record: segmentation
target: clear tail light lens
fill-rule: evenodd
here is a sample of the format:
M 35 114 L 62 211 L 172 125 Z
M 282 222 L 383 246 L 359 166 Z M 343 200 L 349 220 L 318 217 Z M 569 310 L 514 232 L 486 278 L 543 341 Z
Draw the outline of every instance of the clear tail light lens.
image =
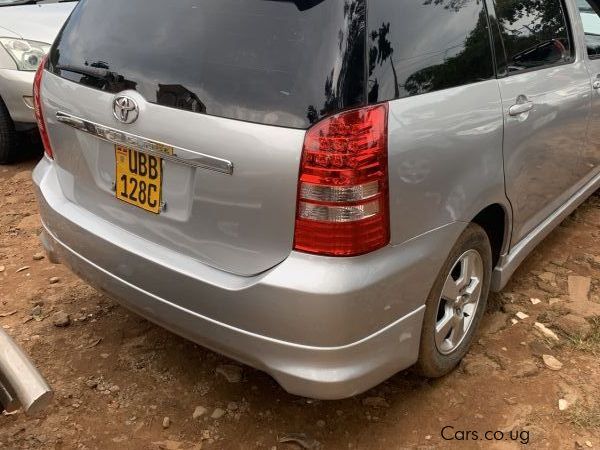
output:
M 49 158 L 53 158 L 53 153 L 47 131 L 47 129 L 43 114 L 41 98 L 41 86 L 44 70 L 46 63 L 46 57 L 44 57 L 40 63 L 35 75 L 33 88 L 34 108 L 35 114 L 45 153 Z
M 300 170 L 294 250 L 322 255 L 337 256 L 354 256 L 370 252 L 387 245 L 390 240 L 387 145 L 387 122 L 388 108 L 387 103 L 341 113 L 323 120 L 308 130 L 305 139 Z

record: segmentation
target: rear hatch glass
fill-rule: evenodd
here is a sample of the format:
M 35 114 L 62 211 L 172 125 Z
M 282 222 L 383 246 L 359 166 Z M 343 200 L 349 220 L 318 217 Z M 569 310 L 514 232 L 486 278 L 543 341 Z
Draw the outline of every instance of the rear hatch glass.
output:
M 59 36 L 51 52 L 49 69 L 56 75 L 112 94 L 134 88 L 149 102 L 198 113 L 278 126 L 305 128 L 324 116 L 345 108 L 362 105 L 365 100 L 365 0 L 82 0 Z

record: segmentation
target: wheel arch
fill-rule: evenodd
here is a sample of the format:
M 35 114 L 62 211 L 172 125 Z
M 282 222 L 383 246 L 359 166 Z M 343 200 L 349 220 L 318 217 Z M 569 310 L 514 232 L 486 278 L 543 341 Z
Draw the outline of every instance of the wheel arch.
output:
M 494 269 L 498 265 L 502 256 L 507 254 L 509 250 L 511 233 L 511 214 L 509 210 L 506 206 L 499 203 L 494 203 L 485 207 L 476 214 L 471 221 L 472 222 L 482 227 L 488 236 L 492 249 L 492 260 Z

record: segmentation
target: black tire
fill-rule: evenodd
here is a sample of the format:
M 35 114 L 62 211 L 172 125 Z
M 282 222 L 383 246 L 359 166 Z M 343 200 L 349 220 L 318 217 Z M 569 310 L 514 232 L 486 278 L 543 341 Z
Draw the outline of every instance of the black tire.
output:
M 14 124 L 6 106 L 0 97 L 0 164 L 6 164 L 12 162 L 15 156 L 16 138 L 16 132 Z
M 415 368 L 420 375 L 431 378 L 441 377 L 452 371 L 460 362 L 467 352 L 484 315 L 489 294 L 492 271 L 492 254 L 489 239 L 485 231 L 479 226 L 475 224 L 469 224 L 456 243 L 450 253 L 439 274 L 426 303 L 426 309 L 420 345 L 419 359 Z M 479 299 L 472 314 L 472 318 L 463 339 L 456 343 L 456 347 L 445 354 L 441 352 L 436 341 L 436 326 L 442 319 L 440 315 L 448 314 L 445 309 L 446 300 L 440 300 L 447 278 L 455 271 L 461 257 L 471 250 L 475 250 L 481 258 L 483 274 Z M 464 309 L 460 308 L 461 317 Z M 438 333 L 439 337 L 444 333 Z

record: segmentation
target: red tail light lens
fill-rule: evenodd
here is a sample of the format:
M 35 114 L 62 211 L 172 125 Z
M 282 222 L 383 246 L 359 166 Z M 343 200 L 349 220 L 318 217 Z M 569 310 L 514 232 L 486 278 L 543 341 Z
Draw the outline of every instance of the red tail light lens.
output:
M 388 244 L 390 239 L 388 181 L 387 140 L 387 103 L 342 113 L 323 120 L 309 129 L 305 138 L 300 171 L 294 249 L 305 252 L 333 256 L 354 256 L 370 252 Z
M 41 84 L 47 57 L 44 57 L 39 66 L 35 75 L 33 88 L 34 106 L 35 115 L 40 133 L 45 152 L 49 158 L 53 158 L 53 154 L 42 110 L 41 93 Z

